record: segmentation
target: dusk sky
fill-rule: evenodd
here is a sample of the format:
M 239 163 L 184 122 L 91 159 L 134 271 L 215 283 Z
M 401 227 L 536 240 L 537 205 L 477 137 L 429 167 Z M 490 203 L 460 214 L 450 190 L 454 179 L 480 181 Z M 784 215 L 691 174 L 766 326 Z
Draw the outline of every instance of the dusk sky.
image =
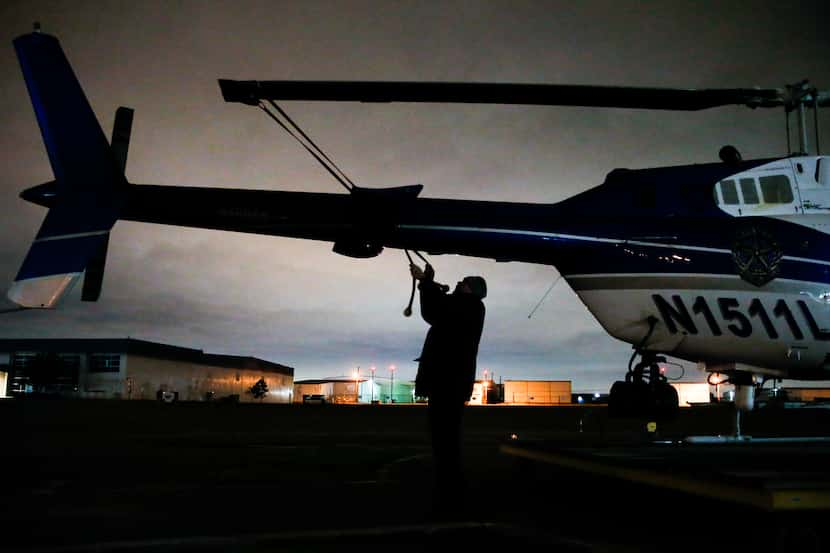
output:
M 216 79 L 279 79 L 477 81 L 673 87 L 779 87 L 807 78 L 821 88 L 830 88 L 830 3 L 817 2 L 603 2 L 422 2 L 300 2 L 4 2 L 0 8 L 0 150 L 3 160 L 0 180 L 0 309 L 13 307 L 4 297 L 46 212 L 18 198 L 19 191 L 53 178 L 11 41 L 38 22 L 59 39 L 107 135 L 118 105 L 136 109 L 126 175 L 134 183 L 326 192 L 343 192 L 326 172 L 257 108 L 223 102 Z M 332 254 L 330 243 L 123 222 L 112 231 L 102 296 L 98 303 L 80 302 L 80 285 L 54 310 L 0 314 L 0 338 L 131 337 L 229 354 L 250 355 L 295 367 L 295 379 L 336 375 L 376 366 L 380 377 L 392 363 L 398 368 L 395 378 L 412 379 L 427 326 L 418 314 L 403 318 L 411 283 L 404 252 L 390 249 L 367 261 Z M 422 197 L 554 203 L 601 183 L 614 167 L 640 168 L 716 161 L 720 146 L 733 143 L 746 159 L 786 155 L 783 111 L 729 107 L 694 113 L 554 107 L 286 102 L 283 106 L 357 184 L 373 188 L 423 183 Z M 478 363 L 500 378 L 571 379 L 575 391 L 605 390 L 625 373 L 631 346 L 609 337 L 562 279 L 530 319 L 528 315 L 559 273 L 551 267 L 449 256 L 432 257 L 438 280 L 452 284 L 465 275 L 480 274 L 488 280 L 487 314 Z M 688 365 L 687 379 L 704 378 Z

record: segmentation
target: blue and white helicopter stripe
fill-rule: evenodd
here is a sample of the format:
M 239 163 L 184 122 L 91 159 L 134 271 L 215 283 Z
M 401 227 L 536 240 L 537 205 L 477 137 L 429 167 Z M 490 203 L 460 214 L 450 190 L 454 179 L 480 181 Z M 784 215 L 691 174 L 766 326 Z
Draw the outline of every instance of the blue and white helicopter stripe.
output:
M 642 399 L 653 407 L 677 405 L 658 369 L 659 352 L 698 362 L 709 371 L 726 372 L 741 389 L 752 389 L 752 374 L 795 379 L 830 379 L 830 157 L 793 155 L 784 158 L 743 161 L 734 149 L 723 148 L 720 163 L 610 172 L 603 184 L 556 204 L 538 204 L 418 198 L 422 185 L 381 189 L 352 186 L 348 194 L 333 194 L 128 184 L 124 174 L 132 117 L 131 109 L 119 108 L 112 140 L 108 143 L 56 38 L 37 31 L 17 38 L 14 42 L 56 180 L 25 190 L 20 197 L 50 209 L 8 294 L 19 306 L 51 309 L 85 272 L 83 300 L 95 301 L 100 293 L 109 232 L 117 219 L 331 241 L 335 252 L 354 257 L 373 257 L 386 247 L 554 265 L 609 334 L 634 345 L 642 359 L 612 391 L 612 403 L 624 407 Z M 687 90 L 556 85 L 251 81 L 219 81 L 225 100 L 266 108 L 275 99 L 356 101 L 483 102 L 694 110 L 732 104 L 760 107 L 783 106 L 788 112 L 830 104 L 830 96 L 804 83 L 784 89 Z

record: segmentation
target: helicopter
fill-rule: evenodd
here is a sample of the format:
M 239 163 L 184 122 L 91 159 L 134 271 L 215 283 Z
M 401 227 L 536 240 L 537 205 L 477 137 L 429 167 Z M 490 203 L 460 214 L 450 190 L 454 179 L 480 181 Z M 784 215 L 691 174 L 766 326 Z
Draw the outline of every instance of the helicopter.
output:
M 100 298 L 110 230 L 121 220 L 290 237 L 331 242 L 335 253 L 356 258 L 373 258 L 388 248 L 432 255 L 450 254 L 554 266 L 608 334 L 633 346 L 624 378 L 612 384 L 608 407 L 617 414 L 674 413 L 679 399 L 661 369 L 667 355 L 696 363 L 711 375 L 725 375 L 736 388 L 736 405 L 751 410 L 759 379 L 825 380 L 830 376 L 830 160 L 818 151 L 818 108 L 830 104 L 830 92 L 820 91 L 807 81 L 777 89 L 681 89 L 544 84 L 348 81 L 218 81 L 224 100 L 259 108 L 289 132 L 349 191 L 345 194 L 165 186 L 129 183 L 124 175 L 134 111 L 118 107 L 111 139 L 107 140 L 57 39 L 36 29 L 13 40 L 55 178 L 23 191 L 21 198 L 50 209 L 7 295 L 22 308 L 52 308 L 83 277 L 82 301 L 96 301 Z M 430 198 L 419 198 L 423 185 L 371 189 L 354 184 L 276 102 L 295 101 L 485 103 L 695 111 L 729 105 L 784 109 L 787 115 L 788 155 L 776 158 L 745 160 L 733 146 L 723 146 L 717 163 L 609 171 L 603 183 L 557 203 L 545 204 Z M 816 153 L 808 153 L 808 109 L 816 116 Z M 790 146 L 790 114 L 796 115 L 798 147 Z

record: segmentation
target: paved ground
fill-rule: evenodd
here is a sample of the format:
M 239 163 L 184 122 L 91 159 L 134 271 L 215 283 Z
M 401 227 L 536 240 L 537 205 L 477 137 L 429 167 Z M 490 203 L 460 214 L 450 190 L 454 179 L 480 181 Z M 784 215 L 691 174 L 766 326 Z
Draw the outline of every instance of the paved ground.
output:
M 293 406 L 42 400 L 0 402 L 6 437 L 0 451 L 0 470 L 3 475 L 0 533 L 4 549 L 14 551 L 332 551 L 341 549 L 423 551 L 449 544 L 480 551 L 543 547 L 559 551 L 725 551 L 746 545 L 771 547 L 785 535 L 794 540 L 812 528 L 738 506 L 567 471 L 505 455 L 498 449 L 515 434 L 518 441 L 622 443 L 632 446 L 649 439 L 643 419 L 609 420 L 603 407 L 470 407 L 465 418 L 465 466 L 470 487 L 463 506 L 451 512 L 435 511 L 432 502 L 432 467 L 426 432 L 426 412 L 424 406 Z M 744 433 L 800 435 L 830 432 L 829 411 L 785 411 L 753 414 L 744 421 Z M 731 408 L 720 406 L 684 411 L 679 418 L 657 427 L 660 438 L 731 432 Z

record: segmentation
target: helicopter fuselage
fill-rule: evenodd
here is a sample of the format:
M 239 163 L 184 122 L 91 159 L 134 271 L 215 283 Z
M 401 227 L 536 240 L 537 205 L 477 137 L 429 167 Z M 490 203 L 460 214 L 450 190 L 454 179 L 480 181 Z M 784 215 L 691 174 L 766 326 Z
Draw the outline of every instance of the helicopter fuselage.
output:
M 145 185 L 129 185 L 120 219 L 330 241 L 338 252 L 357 257 L 372 257 L 387 247 L 552 265 L 556 267 L 610 336 L 639 345 L 649 331 L 649 316 L 659 321 L 644 348 L 705 364 L 708 370 L 744 369 L 780 378 L 821 379 L 830 377 L 830 237 L 830 184 L 822 167 L 830 158 L 796 157 L 792 158 L 610 172 L 603 184 L 557 204 L 534 204 L 417 198 L 420 187 L 389 189 L 361 189 L 359 194 L 329 194 Z M 56 199 L 55 191 L 44 185 L 23 193 L 24 198 L 48 206 Z

